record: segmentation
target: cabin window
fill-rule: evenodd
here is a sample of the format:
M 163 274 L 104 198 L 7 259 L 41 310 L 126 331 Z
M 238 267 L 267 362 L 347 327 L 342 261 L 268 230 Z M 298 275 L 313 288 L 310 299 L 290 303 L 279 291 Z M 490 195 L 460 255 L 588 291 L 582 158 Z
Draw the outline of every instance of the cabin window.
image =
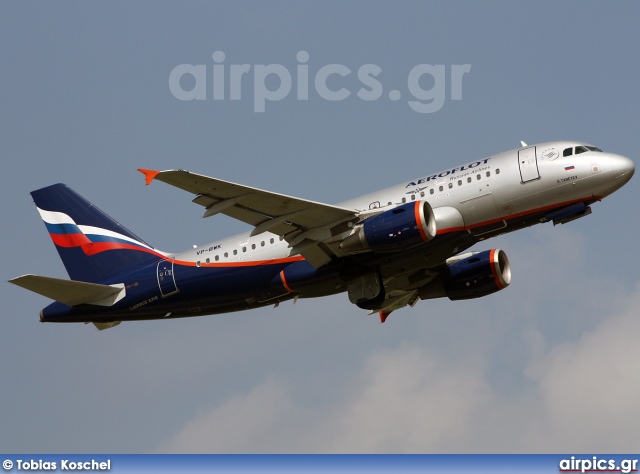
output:
M 254 244 L 252 244 L 252 249 L 256 249 L 256 245 Z
M 215 257 L 215 261 L 219 261 L 219 255 L 216 255 Z
M 472 178 L 470 177 L 468 177 L 467 180 L 468 183 L 471 183 L 472 182 Z
M 442 187 L 444 186 L 439 186 L 439 191 L 442 192 L 444 188 Z
M 225 252 L 224 255 L 225 258 L 228 258 L 228 252 Z
M 412 201 L 415 200 L 415 195 L 411 195 L 411 199 Z
M 264 247 L 265 245 L 265 241 L 261 241 L 261 246 Z
M 490 171 L 487 171 L 486 174 L 487 177 L 490 177 Z
M 430 194 L 434 194 L 435 191 L 432 187 L 430 190 Z
M 274 240 L 272 237 L 270 240 L 270 244 L 274 244 Z
M 406 203 L 406 197 L 403 197 L 402 199 L 402 203 Z
M 450 182 L 448 185 L 449 190 L 450 189 L 453 188 L 453 183 Z
M 201 266 L 201 262 L 199 261 L 197 261 L 196 264 L 197 267 L 200 267 Z
M 246 252 L 247 248 L 246 246 L 243 246 L 242 249 L 243 252 Z
M 476 177 L 477 180 L 480 180 L 481 178 L 481 174 L 477 174 Z
M 500 174 L 500 170 L 498 167 L 495 172 L 497 174 L 495 175 Z
M 421 197 L 424 197 L 425 195 L 424 191 L 423 190 L 420 194 Z
M 461 186 L 462 184 L 462 180 L 458 180 L 458 186 Z
M 282 237 L 281 235 L 279 238 L 280 241 L 283 241 L 284 239 L 283 235 Z
M 233 255 L 237 255 L 238 251 L 236 250 L 234 250 L 233 253 Z
M 573 153 L 573 148 L 569 147 L 571 148 L 568 148 L 564 149 L 563 153 L 563 157 L 571 156 Z
M 206 264 L 209 264 L 210 263 L 210 259 L 208 258 L 205 260 Z

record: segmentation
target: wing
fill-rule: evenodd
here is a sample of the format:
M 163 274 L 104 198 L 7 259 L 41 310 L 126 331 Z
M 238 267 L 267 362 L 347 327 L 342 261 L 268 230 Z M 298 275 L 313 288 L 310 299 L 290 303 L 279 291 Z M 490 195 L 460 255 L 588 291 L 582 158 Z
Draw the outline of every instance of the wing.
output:
M 288 242 L 292 254 L 301 254 L 316 268 L 328 263 L 339 251 L 336 245 L 331 245 L 335 237 L 349 230 L 358 219 L 358 211 L 279 194 L 181 170 L 158 171 L 139 169 L 145 175 L 147 185 L 156 179 L 196 195 L 193 202 L 206 208 L 203 217 L 208 217 L 220 213 L 247 223 L 253 226 L 252 236 L 268 231 L 281 236 Z

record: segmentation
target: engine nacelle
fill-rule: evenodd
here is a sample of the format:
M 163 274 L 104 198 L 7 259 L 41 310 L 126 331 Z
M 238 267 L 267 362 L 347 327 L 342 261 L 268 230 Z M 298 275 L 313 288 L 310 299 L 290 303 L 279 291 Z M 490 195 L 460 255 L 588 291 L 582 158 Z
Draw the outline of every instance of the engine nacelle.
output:
M 340 248 L 347 253 L 354 253 L 369 250 L 381 252 L 390 252 L 403 250 L 431 240 L 436 236 L 436 222 L 432 208 L 427 201 L 418 201 L 404 204 L 366 219 L 360 226 L 340 244 Z
M 480 252 L 475 252 L 465 258 L 455 259 L 444 268 L 436 279 L 418 290 L 421 299 L 447 297 L 451 300 L 461 300 L 482 297 L 506 288 L 511 282 L 511 270 L 509 261 L 505 252 L 499 249 L 494 249 Z
M 271 282 L 271 288 L 283 288 L 290 293 L 296 293 L 304 297 L 311 297 L 322 296 L 332 294 L 337 292 L 337 286 L 344 282 L 339 278 L 340 265 L 329 264 L 317 269 L 312 266 L 307 260 L 302 260 L 293 263 L 283 269 Z

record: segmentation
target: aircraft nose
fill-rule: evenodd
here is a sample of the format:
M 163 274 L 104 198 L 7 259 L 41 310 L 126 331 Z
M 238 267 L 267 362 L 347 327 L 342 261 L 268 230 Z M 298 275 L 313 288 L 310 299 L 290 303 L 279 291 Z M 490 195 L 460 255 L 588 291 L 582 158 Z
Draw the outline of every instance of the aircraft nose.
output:
M 616 181 L 619 182 L 619 187 L 625 184 L 633 177 L 635 170 L 635 166 L 632 160 L 623 156 L 617 155 L 611 156 L 612 164 L 612 169 L 614 172 Z

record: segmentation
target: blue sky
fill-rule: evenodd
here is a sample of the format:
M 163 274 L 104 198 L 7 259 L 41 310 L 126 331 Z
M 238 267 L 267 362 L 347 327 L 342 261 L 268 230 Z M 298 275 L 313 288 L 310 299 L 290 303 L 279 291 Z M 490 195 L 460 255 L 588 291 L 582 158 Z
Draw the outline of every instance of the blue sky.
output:
M 206 220 L 187 194 L 158 182 L 147 188 L 136 168 L 183 169 L 317 201 L 335 203 L 527 143 L 565 139 L 580 140 L 637 160 L 639 4 L 630 2 L 455 2 L 219 2 L 1 3 L 0 8 L 0 142 L 2 146 L 2 195 L 4 280 L 26 273 L 67 277 L 28 193 L 32 190 L 63 181 L 155 247 L 174 252 L 249 229 L 220 215 Z M 431 300 L 394 313 L 384 326 L 349 303 L 345 295 L 241 313 L 180 320 L 130 323 L 99 333 L 93 326 L 39 324 L 38 313 L 49 301 L 7 283 L 1 286 L 3 329 L 0 335 L 0 375 L 3 379 L 0 442 L 6 452 L 591 452 L 637 450 L 640 386 L 637 378 L 640 292 L 636 253 L 638 187 L 635 180 L 594 208 L 591 216 L 563 226 L 542 225 L 483 243 L 478 249 L 503 248 L 512 262 L 513 284 L 502 292 L 474 301 Z M 310 78 L 328 64 L 342 64 L 354 72 L 327 82 L 332 89 L 347 88 L 352 95 L 341 101 L 323 100 L 309 83 L 309 100 L 297 100 L 295 88 L 283 100 L 267 102 L 265 113 L 254 113 L 252 73 L 243 84 L 241 100 L 212 101 L 213 52 L 224 51 L 226 65 L 282 65 L 293 74 L 298 69 L 297 52 L 307 51 Z M 445 65 L 445 100 L 439 111 L 424 115 L 409 108 L 408 74 L 418 64 Z M 180 64 L 207 65 L 208 100 L 180 101 L 169 90 L 169 73 Z M 384 93 L 374 102 L 359 99 L 357 71 L 364 64 L 377 64 Z M 451 100 L 451 66 L 472 65 L 462 82 L 462 100 Z M 400 101 L 387 98 L 391 89 L 402 92 Z M 419 85 L 426 90 L 434 85 L 424 76 Z

